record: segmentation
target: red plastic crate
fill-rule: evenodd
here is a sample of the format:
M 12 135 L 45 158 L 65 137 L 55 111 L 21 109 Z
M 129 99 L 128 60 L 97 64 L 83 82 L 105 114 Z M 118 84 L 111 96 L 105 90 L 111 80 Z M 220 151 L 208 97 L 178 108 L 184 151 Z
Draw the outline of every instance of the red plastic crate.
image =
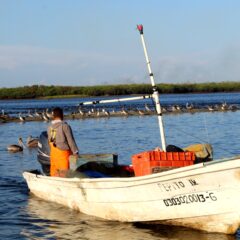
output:
M 143 152 L 132 156 L 132 163 L 135 175 L 136 176 L 141 176 L 151 174 L 161 167 L 182 167 L 186 166 L 193 165 L 195 159 L 195 155 L 194 152 L 172 152 L 150 151 L 146 151 L 148 152 Z

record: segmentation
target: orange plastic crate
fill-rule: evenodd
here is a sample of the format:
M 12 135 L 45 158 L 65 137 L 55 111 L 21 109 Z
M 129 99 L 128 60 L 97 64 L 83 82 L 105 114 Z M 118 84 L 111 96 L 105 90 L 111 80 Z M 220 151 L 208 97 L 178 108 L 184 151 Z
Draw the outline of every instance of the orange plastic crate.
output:
M 150 151 L 146 151 L 148 152 L 143 152 L 132 156 L 132 163 L 135 175 L 136 176 L 141 176 L 151 174 L 155 172 L 160 168 L 158 167 L 181 167 L 186 166 L 193 165 L 195 159 L 195 155 L 194 152 L 172 152 Z

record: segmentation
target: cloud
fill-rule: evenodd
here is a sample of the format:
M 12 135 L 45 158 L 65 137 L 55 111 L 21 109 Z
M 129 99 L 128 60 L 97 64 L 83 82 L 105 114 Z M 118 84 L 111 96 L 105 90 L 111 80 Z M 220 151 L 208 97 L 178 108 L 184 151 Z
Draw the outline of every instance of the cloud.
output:
M 89 85 L 112 84 L 141 83 L 150 83 L 145 60 L 142 56 L 117 56 L 100 52 L 81 52 L 65 50 L 43 48 L 30 46 L 8 46 L 0 45 L 0 87 L 3 87 L 37 84 L 74 85 Z M 152 67 L 156 83 L 169 83 L 192 82 L 192 83 L 214 81 L 238 81 L 240 78 L 240 47 L 236 46 L 231 46 L 220 51 L 168 56 L 153 56 L 153 60 Z
M 189 55 L 182 56 L 178 56 L 162 57 L 156 66 L 155 66 L 157 70 L 155 75 L 159 82 L 190 82 L 194 83 L 203 82 L 233 81 L 240 81 L 240 47 L 236 46 L 232 46 L 221 50 L 217 52 L 200 53 Z

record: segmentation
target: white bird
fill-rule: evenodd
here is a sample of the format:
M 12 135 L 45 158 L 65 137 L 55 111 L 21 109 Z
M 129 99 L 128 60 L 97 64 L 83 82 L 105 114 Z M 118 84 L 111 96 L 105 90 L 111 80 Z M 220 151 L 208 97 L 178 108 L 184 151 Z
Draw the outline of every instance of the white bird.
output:
M 49 121 L 49 119 L 45 113 L 46 112 L 42 112 L 42 116 L 45 121 Z
M 38 144 L 39 138 L 34 138 L 30 135 L 27 139 L 27 147 L 32 148 L 38 147 Z
M 100 116 L 100 111 L 98 107 L 96 115 L 99 116 Z
M 152 111 L 146 103 L 145 105 L 145 109 L 149 112 L 151 112 Z
M 30 109 L 28 112 L 28 117 L 33 118 L 35 116 L 32 115 Z
M 18 141 L 19 145 L 13 144 L 8 146 L 7 149 L 8 151 L 13 152 L 19 152 L 23 151 L 24 145 L 21 137 L 20 139 L 19 137 Z
M 49 112 L 48 113 L 48 108 L 47 108 L 45 113 L 46 115 L 49 119 L 53 118 L 53 114 Z
M 128 115 L 128 111 L 124 109 L 126 108 L 123 107 L 121 111 L 122 114 L 127 116 Z
M 20 121 L 24 122 L 25 121 L 25 117 L 22 116 L 20 112 L 19 114 L 19 117 Z
M 80 108 L 79 107 L 79 112 L 81 116 L 84 116 L 84 113 L 82 109 Z
M 221 104 L 221 108 L 224 112 L 224 110 L 228 110 L 228 106 L 226 102 L 225 102 Z
M 102 111 L 102 113 L 103 111 L 106 116 L 110 116 L 109 110 L 108 112 L 107 110 L 103 108 Z
M 177 107 L 177 105 L 173 105 L 172 107 L 171 105 L 171 111 L 173 112 L 178 110 Z
M 35 111 L 35 116 L 37 117 L 41 117 L 41 114 L 37 112 L 36 108 Z
M 145 113 L 141 110 L 138 108 L 137 108 L 139 115 L 145 115 Z
M 211 106 L 207 106 L 208 110 L 210 111 L 214 111 L 215 110 L 213 106 L 209 105 Z
M 89 110 L 87 114 L 89 116 L 93 115 L 91 114 L 93 113 Z
M 161 111 L 162 113 L 166 113 L 167 111 L 168 110 L 164 107 L 161 107 Z
M 194 107 L 192 103 L 190 105 L 187 101 L 186 106 L 187 111 L 188 110 L 192 110 Z

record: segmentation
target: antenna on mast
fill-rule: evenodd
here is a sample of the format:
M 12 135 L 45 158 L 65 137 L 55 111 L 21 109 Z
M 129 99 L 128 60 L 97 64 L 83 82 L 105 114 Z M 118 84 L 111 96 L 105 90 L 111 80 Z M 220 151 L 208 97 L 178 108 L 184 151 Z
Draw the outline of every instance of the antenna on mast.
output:
M 143 33 L 143 25 L 139 24 L 141 25 L 137 25 L 137 29 L 138 29 L 140 34 L 144 52 L 147 64 L 147 66 L 149 73 L 150 79 L 152 86 L 153 91 L 153 95 L 152 95 L 156 106 L 156 110 L 158 115 L 158 120 L 159 124 L 162 147 L 163 151 L 166 151 L 166 143 L 164 129 L 162 116 L 162 112 L 159 98 L 159 94 L 154 80 L 154 76 L 152 71 L 151 69 L 150 62 L 147 51 Z

